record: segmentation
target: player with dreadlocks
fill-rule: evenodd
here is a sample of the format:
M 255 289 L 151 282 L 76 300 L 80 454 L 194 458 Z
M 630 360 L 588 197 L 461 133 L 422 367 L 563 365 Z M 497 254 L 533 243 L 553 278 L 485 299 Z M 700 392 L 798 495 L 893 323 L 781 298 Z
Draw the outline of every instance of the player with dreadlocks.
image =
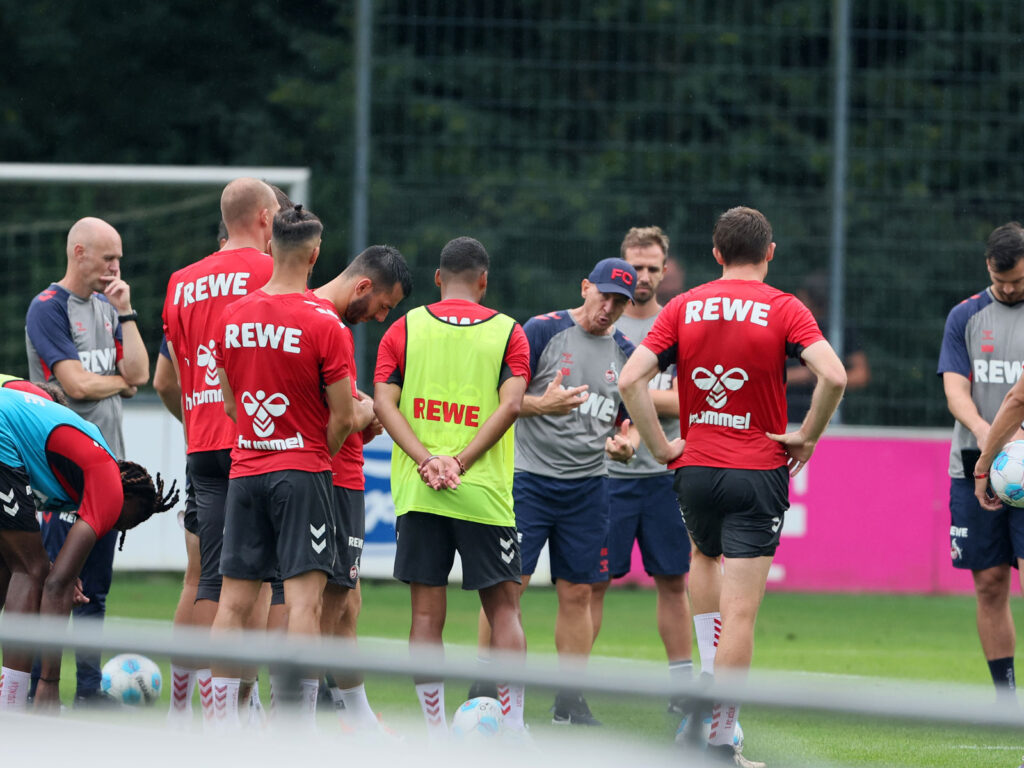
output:
M 52 399 L 46 391 L 29 386 L 0 387 L 0 570 L 10 574 L 5 609 L 10 613 L 68 616 L 75 597 L 75 587 L 82 566 L 97 540 L 112 530 L 126 531 L 176 504 L 179 495 L 173 483 L 166 493 L 159 473 L 154 481 L 143 467 L 130 461 L 117 461 L 96 426 Z M 4 647 L 0 687 L 0 710 L 25 708 L 30 682 L 32 651 Z M 49 653 L 42 657 L 42 672 L 34 700 L 36 710 L 56 710 L 59 706 L 60 653 Z M 46 519 L 54 513 L 72 524 L 62 547 L 52 566 L 43 546 L 36 514 L 37 507 Z

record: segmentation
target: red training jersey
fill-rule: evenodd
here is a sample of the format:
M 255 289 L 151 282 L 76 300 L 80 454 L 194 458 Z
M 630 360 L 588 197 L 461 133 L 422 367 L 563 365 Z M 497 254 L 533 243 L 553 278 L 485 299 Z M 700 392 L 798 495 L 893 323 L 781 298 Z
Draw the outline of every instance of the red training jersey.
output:
M 759 281 L 719 279 L 678 295 L 664 308 L 642 344 L 663 359 L 674 348 L 678 371 L 681 435 L 686 441 L 683 454 L 668 466 L 671 470 L 685 465 L 766 470 L 786 465 L 787 458 L 783 447 L 764 433 L 784 433 L 786 425 L 785 366 L 786 356 L 798 356 L 800 350 L 824 338 L 809 310 L 797 298 Z
M 322 389 L 349 376 L 344 329 L 335 312 L 318 300 L 312 300 L 303 293 L 271 294 L 258 290 L 228 307 L 222 314 L 215 353 L 217 366 L 224 369 L 235 399 L 237 425 L 230 477 L 234 478 L 290 469 L 317 472 L 331 469 L 326 433 L 329 414 Z
M 401 385 L 404 379 L 406 339 L 406 324 L 404 315 L 388 328 L 379 347 L 374 379 L 375 383 L 387 382 Z M 492 317 L 497 311 L 474 302 L 461 299 L 448 299 L 428 305 L 427 310 L 437 318 L 456 325 L 469 325 Z M 516 322 L 503 361 L 501 382 L 510 376 L 522 376 L 528 384 L 530 380 L 530 352 L 528 340 L 521 326 Z
M 365 476 L 363 470 L 364 459 L 363 454 L 364 438 L 362 430 L 350 433 L 332 461 L 332 485 L 352 490 L 365 490 Z M 347 344 L 345 350 L 348 367 L 349 367 L 353 398 L 358 400 L 357 379 L 357 371 L 354 350 L 354 340 L 350 329 L 342 324 Z M 307 297 L 336 312 L 334 304 L 317 296 L 313 290 L 307 290 Z
M 170 278 L 162 316 L 164 333 L 172 346 L 181 381 L 184 423 L 188 452 L 228 449 L 234 445 L 235 425 L 225 412 L 213 351 L 221 314 L 228 305 L 264 286 L 272 274 L 273 264 L 271 257 L 252 247 L 216 252 L 174 273 Z

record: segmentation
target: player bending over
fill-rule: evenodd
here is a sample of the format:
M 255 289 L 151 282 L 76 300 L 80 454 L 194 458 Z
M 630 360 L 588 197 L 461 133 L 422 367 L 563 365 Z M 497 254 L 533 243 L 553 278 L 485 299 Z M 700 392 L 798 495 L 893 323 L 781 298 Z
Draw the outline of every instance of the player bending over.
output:
M 97 540 L 112 530 L 127 531 L 177 503 L 178 494 L 173 483 L 165 495 L 159 473 L 154 481 L 144 468 L 132 462 L 116 460 L 96 426 L 54 401 L 44 390 L 0 388 L 0 494 L 6 514 L 0 515 L 0 562 L 10 574 L 6 608 L 11 613 L 68 616 L 75 596 L 75 586 L 82 567 Z M 32 650 L 4 647 L 0 688 L 0 709 L 24 709 L 29 691 Z M 60 652 L 42 656 L 42 672 L 34 700 L 36 709 L 56 711 L 59 705 Z M 73 523 L 52 567 L 43 545 L 36 513 L 37 505 L 46 519 L 54 513 Z

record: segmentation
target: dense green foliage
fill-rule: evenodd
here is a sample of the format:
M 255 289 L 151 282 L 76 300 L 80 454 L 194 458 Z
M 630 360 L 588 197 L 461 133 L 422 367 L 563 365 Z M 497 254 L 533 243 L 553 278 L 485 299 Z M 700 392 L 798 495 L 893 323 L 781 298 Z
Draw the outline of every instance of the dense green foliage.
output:
M 598 258 L 614 254 L 627 227 L 658 222 L 668 231 L 690 285 L 716 276 L 708 245 L 714 217 L 731 204 L 751 204 L 767 212 L 780 247 L 769 278 L 792 291 L 807 273 L 828 269 L 833 146 L 833 4 L 803 0 L 745 0 L 736 3 L 602 0 L 549 3 L 538 0 L 380 0 L 374 3 L 369 240 L 396 243 L 415 266 L 417 303 L 433 297 L 432 273 L 440 247 L 451 237 L 467 233 L 483 240 L 494 258 L 489 302 L 520 318 L 576 303 L 578 282 Z M 302 165 L 313 168 L 312 205 L 327 223 L 323 279 L 344 264 L 349 251 L 354 117 L 354 0 L 301 3 L 178 0 L 135 7 L 104 0 L 87 3 L 0 0 L 0 38 L 6 57 L 0 140 L 7 160 L 45 162 Z M 1024 169 L 1015 161 L 1021 142 L 1022 18 L 1017 0 L 862 0 L 853 4 L 846 192 L 846 322 L 858 330 L 874 370 L 871 386 L 847 398 L 848 422 L 944 426 L 950 421 L 934 371 L 944 315 L 955 302 L 986 285 L 982 243 L 993 226 L 1015 217 Z M 163 222 L 158 241 L 147 218 L 133 219 L 123 212 L 158 205 L 166 190 L 27 189 L 20 185 L 3 193 L 0 265 L 13 278 L 3 297 L 0 368 L 21 366 L 20 317 L 30 295 L 63 272 L 61 235 L 80 214 L 104 215 L 126 231 L 137 259 L 138 303 L 149 318 L 147 336 L 155 353 L 160 286 L 171 269 L 209 250 L 217 210 L 196 205 Z

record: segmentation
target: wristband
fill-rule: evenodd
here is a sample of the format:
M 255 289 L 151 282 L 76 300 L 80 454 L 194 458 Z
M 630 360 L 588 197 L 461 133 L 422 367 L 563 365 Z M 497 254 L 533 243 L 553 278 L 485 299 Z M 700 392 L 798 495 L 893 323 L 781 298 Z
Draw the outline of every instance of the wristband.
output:
M 132 322 L 138 322 L 138 312 L 134 310 L 128 314 L 122 315 L 118 315 L 117 319 L 119 323 Z
M 463 461 L 456 455 L 452 457 L 456 461 L 460 468 L 460 475 L 465 475 L 467 471 Z
M 425 465 L 431 461 L 441 457 L 437 455 L 430 455 L 423 460 L 418 466 L 418 470 L 422 470 Z
M 975 479 L 985 479 L 989 477 L 989 473 L 988 472 L 980 473 L 975 472 L 973 475 Z
M 51 678 L 39 677 L 38 680 L 45 683 L 56 684 L 60 682 L 60 678 L 55 679 Z

